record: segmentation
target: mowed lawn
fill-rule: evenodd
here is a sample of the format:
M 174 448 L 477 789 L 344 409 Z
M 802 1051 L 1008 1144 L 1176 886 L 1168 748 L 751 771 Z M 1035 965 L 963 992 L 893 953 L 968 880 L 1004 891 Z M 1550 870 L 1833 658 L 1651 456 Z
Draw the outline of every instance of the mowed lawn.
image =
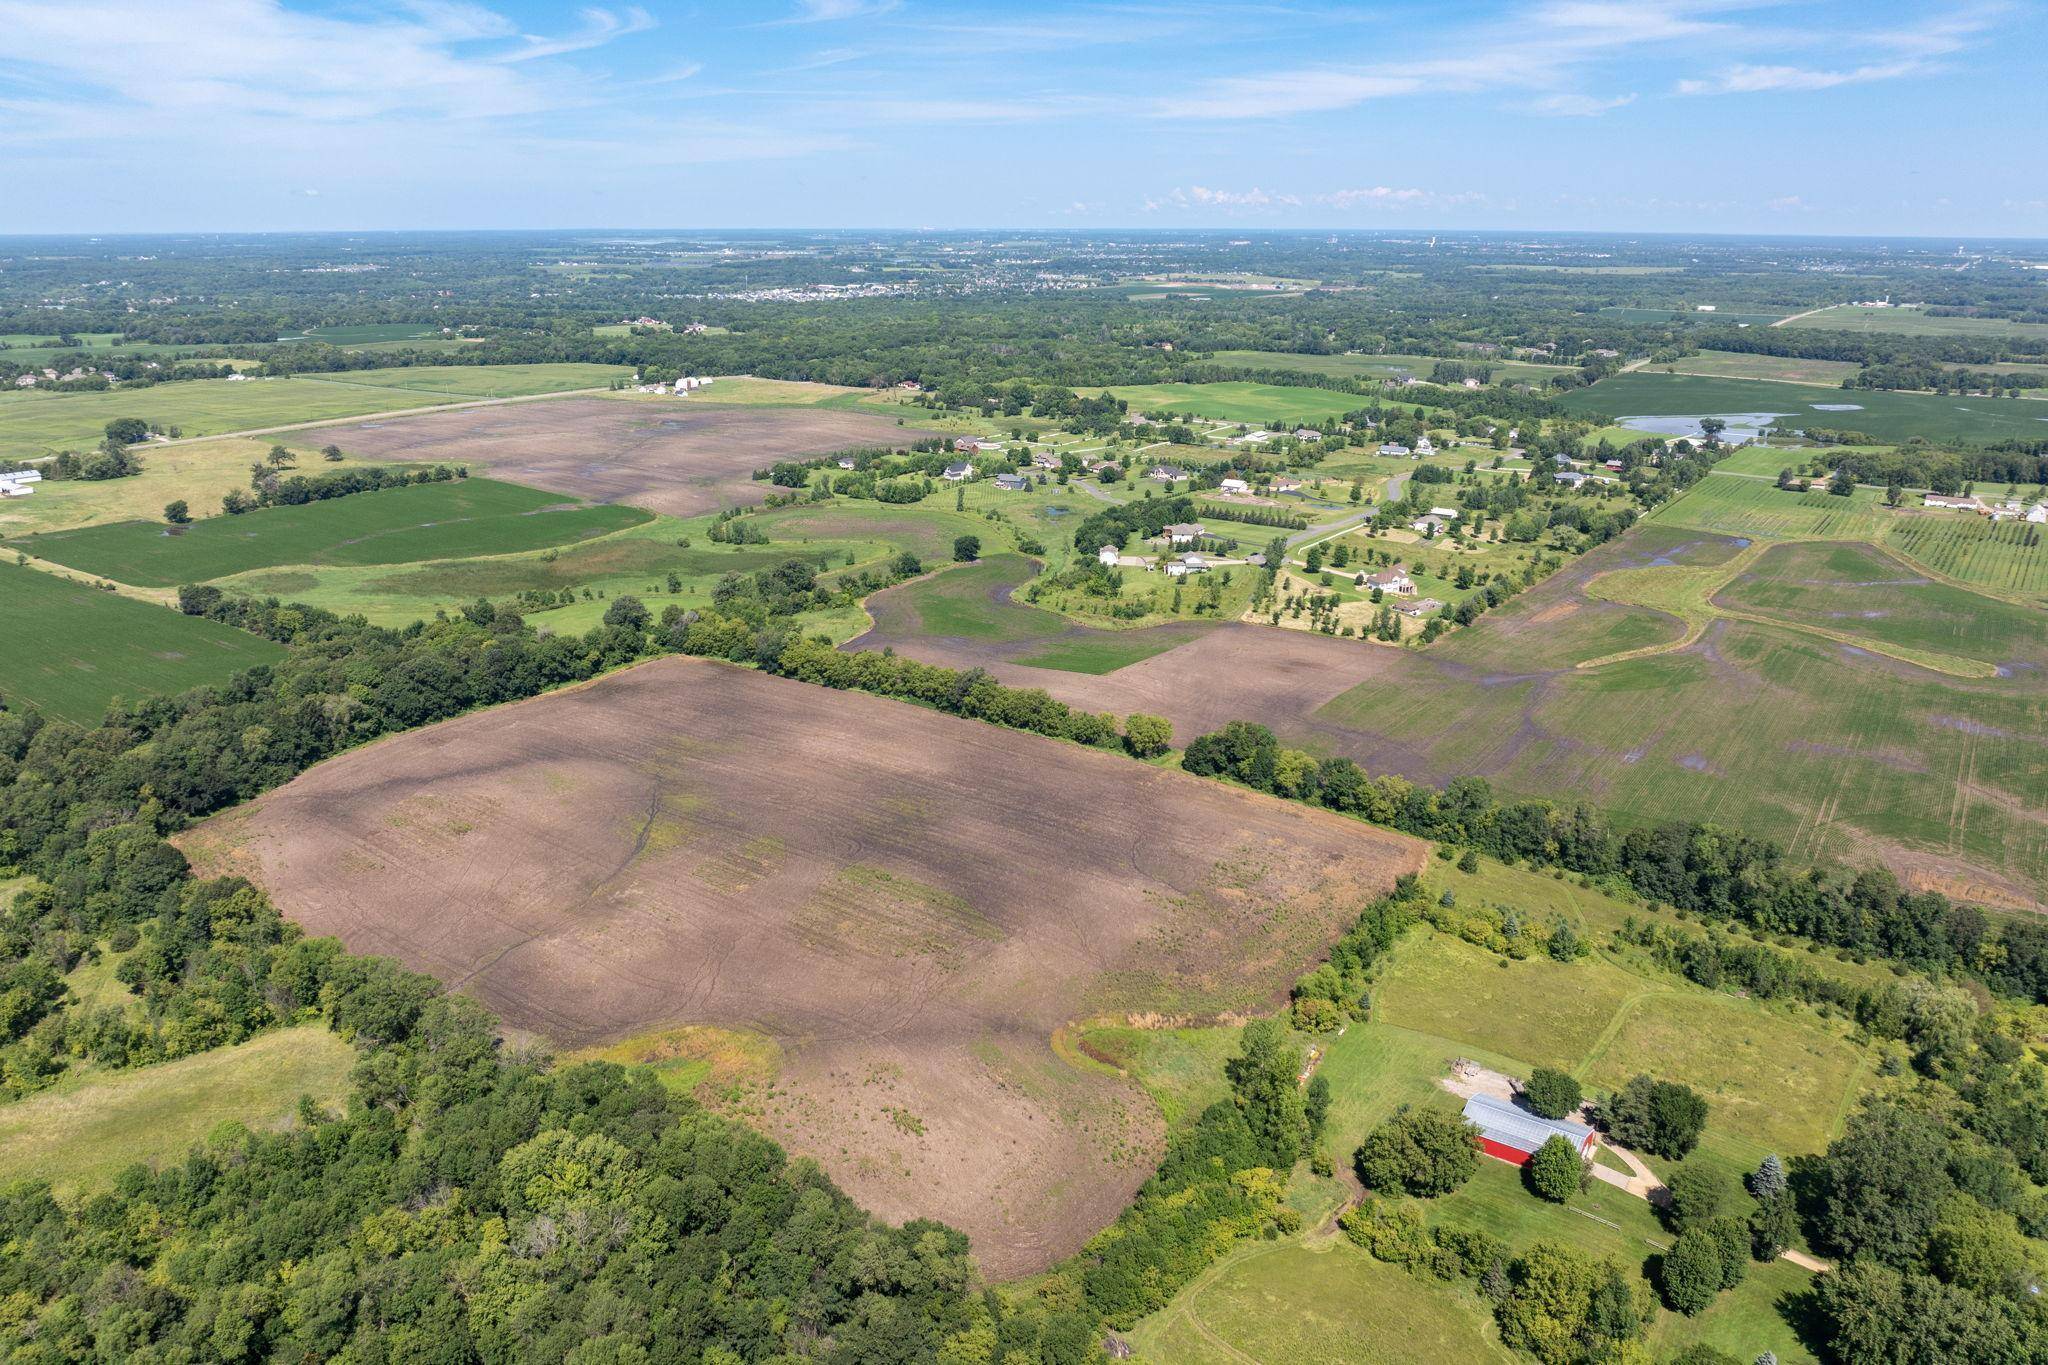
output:
M 237 382 L 223 379 L 172 382 L 144 388 L 65 394 L 19 389 L 0 394 L 0 457 L 25 457 L 56 450 L 89 448 L 101 441 L 107 421 L 131 416 L 192 437 L 415 408 L 475 399 L 512 397 L 602 387 L 629 372 L 619 367 L 568 363 L 504 366 L 429 366 L 369 370 Z
M 1639 371 L 1617 375 L 1558 399 L 1569 412 L 1616 416 L 1669 416 L 1767 412 L 1779 414 L 1778 425 L 1864 432 L 1882 441 L 1904 441 L 1917 436 L 1939 441 L 1986 443 L 2010 439 L 2033 440 L 2048 438 L 2048 403 L 2026 399 L 1980 398 L 1859 389 L 1822 391 L 1815 386 L 1718 377 Z M 1846 405 L 1850 410 L 1831 411 L 1827 408 Z
M 587 539 L 650 521 L 652 513 L 624 506 L 574 504 L 559 494 L 483 479 L 470 479 L 369 492 L 304 504 L 201 519 L 176 534 L 159 522 L 128 522 L 10 540 L 6 546 L 80 570 L 138 586 L 163 587 L 200 582 L 254 569 L 288 564 L 341 565 L 395 564 L 535 550 Z
M 1126 401 L 1130 411 L 1150 414 L 1187 413 L 1220 420 L 1260 424 L 1271 422 L 1286 426 L 1307 422 L 1317 422 L 1370 406 L 1371 398 L 1318 389 L 1243 382 L 1220 382 L 1199 384 L 1173 383 L 1117 386 L 1101 391 Z
M 83 725 L 96 725 L 111 703 L 182 692 L 193 687 L 223 683 L 239 671 L 282 658 L 283 647 L 234 628 L 122 596 L 10 562 L 0 568 L 0 700 L 24 700 L 46 713 Z
M 103 1184 L 132 1163 L 175 1160 L 220 1124 L 235 1121 L 257 1129 L 290 1121 L 303 1094 L 327 1106 L 343 1097 L 357 1054 L 324 1026 L 309 1025 L 270 1032 L 244 1043 L 133 1071 L 101 1073 L 0 1107 L 0 1183 L 22 1180 L 47 1181 L 64 1194 Z

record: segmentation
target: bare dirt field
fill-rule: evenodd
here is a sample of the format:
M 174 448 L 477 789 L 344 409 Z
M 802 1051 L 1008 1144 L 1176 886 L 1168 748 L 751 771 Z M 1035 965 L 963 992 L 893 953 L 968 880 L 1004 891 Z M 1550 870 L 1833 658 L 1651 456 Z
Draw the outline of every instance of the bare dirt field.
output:
M 447 722 L 354 751 L 193 832 L 186 845 L 206 867 L 252 875 L 308 930 L 405 961 L 489 1002 L 512 1028 L 573 1048 L 691 1023 L 768 1035 L 784 1056 L 779 1077 L 734 1105 L 794 1149 L 815 1156 L 860 1201 L 890 1218 L 936 1216 L 967 1230 L 992 1277 L 1031 1272 L 1074 1250 L 1115 1214 L 1157 1160 L 1160 1118 L 1136 1084 L 1060 1044 L 1064 1025 L 1097 1017 L 1203 1018 L 1270 1007 L 1367 899 L 1422 863 L 1425 845 L 1334 816 L 1097 752 L 859 694 L 833 692 L 704 661 L 666 658 L 571 691 Z
M 459 462 L 498 479 L 686 517 L 761 501 L 769 488 L 752 480 L 752 472 L 783 458 L 803 458 L 859 446 L 904 445 L 933 433 L 897 426 L 890 418 L 866 413 L 799 407 L 741 407 L 667 406 L 591 397 L 390 418 L 323 429 L 351 457 L 426 462 Z

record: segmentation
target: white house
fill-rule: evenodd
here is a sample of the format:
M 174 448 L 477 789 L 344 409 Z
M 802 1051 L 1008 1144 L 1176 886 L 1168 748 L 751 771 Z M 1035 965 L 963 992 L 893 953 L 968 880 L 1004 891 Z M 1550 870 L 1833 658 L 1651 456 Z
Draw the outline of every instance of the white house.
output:
M 1263 429 L 1255 429 L 1232 439 L 1234 444 L 1254 444 L 1272 439 L 1274 434 L 1270 431 Z
M 1098 560 L 1103 566 L 1113 568 L 1118 565 L 1120 558 L 1120 550 L 1116 545 L 1105 544 L 1098 549 Z
M 946 481 L 961 482 L 971 478 L 974 473 L 974 467 L 971 463 L 961 462 L 955 462 L 948 465 L 943 472 L 942 476 Z
M 1147 477 L 1155 481 L 1171 483 L 1188 478 L 1186 471 L 1178 467 L 1164 464 L 1157 464 L 1148 471 Z
M 1032 466 L 1050 471 L 1060 469 L 1062 462 L 1060 456 L 1055 452 L 1047 450 L 1041 450 L 1033 453 L 1031 460 Z
M 1434 446 L 1426 435 L 1417 439 L 1413 453 L 1417 456 L 1427 456 L 1434 453 Z
M 1410 577 L 1401 569 L 1393 569 L 1369 576 L 1366 580 L 1366 587 L 1379 589 L 1384 593 L 1404 596 L 1413 595 L 1416 591 L 1416 586 Z
M 851 456 L 841 456 L 837 461 L 837 467 L 843 470 L 852 470 L 856 468 L 856 460 Z
M 1476 390 L 1482 387 L 1481 383 L 1477 378 L 1467 377 L 1461 381 L 1462 387 L 1469 390 Z
M 1199 524 L 1171 524 L 1164 529 L 1170 544 L 1177 545 L 1191 544 L 1205 534 L 1205 528 Z
M 1221 479 L 1219 486 L 1219 491 L 1226 494 L 1248 494 L 1251 490 L 1248 481 L 1240 477 L 1231 476 Z
M 2048 523 L 2048 502 L 2037 502 L 2026 511 L 2024 518 L 2027 522 L 2037 524 Z
M 1420 618 L 1431 615 L 1441 610 L 1443 604 L 1434 598 L 1421 598 L 1395 605 L 1395 611 L 1412 618 Z
M 1170 561 L 1165 566 L 1165 570 L 1170 577 L 1178 578 L 1193 573 L 1208 571 L 1209 566 L 1207 561 L 1202 555 L 1191 553 Z
M 1410 529 L 1427 536 L 1434 536 L 1443 532 L 1449 524 L 1442 519 L 1433 515 L 1426 515 L 1410 523 Z

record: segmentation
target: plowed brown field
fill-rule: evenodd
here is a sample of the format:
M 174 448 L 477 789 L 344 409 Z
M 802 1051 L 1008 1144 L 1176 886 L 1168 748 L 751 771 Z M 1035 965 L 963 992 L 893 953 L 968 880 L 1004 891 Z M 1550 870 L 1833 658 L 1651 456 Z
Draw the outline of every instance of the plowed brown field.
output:
M 807 457 L 859 446 L 902 446 L 933 433 L 901 427 L 883 415 L 802 407 L 698 407 L 693 401 L 674 407 L 615 399 L 578 398 L 385 418 L 321 431 L 353 457 L 458 463 L 506 481 L 684 516 L 760 502 L 771 487 L 752 481 L 751 474 L 779 459 Z
M 1063 1024 L 1104 1015 L 1208 1016 L 1271 1006 L 1367 899 L 1422 863 L 1423 844 L 1351 821 L 1132 761 L 864 695 L 833 692 L 704 661 L 666 658 L 574 690 L 440 724 L 349 753 L 195 832 L 187 844 L 203 865 L 251 874 L 302 924 L 365 952 L 391 954 L 491 1003 L 512 1027 L 573 1047 L 687 1022 L 770 1034 L 785 1056 L 778 1080 L 740 1101 L 746 1113 L 796 1150 L 813 1155 L 859 1200 L 888 1217 L 940 1217 L 968 1231 L 989 1274 L 1028 1273 L 1074 1250 L 1121 1207 L 1157 1159 L 1160 1120 L 1136 1085 L 1053 1041 Z

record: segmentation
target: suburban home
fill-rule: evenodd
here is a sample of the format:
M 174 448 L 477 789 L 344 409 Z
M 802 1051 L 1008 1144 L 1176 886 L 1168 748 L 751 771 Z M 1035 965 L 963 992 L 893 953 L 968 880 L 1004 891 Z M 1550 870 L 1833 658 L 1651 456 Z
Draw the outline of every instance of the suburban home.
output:
M 1411 454 L 1409 448 L 1403 444 L 1388 442 L 1380 446 L 1377 453 L 1382 456 L 1391 457 L 1404 457 Z
M 1016 473 L 1003 473 L 996 476 L 993 481 L 997 488 L 1006 491 L 1025 491 L 1029 486 L 1029 481 L 1024 475 Z
M 1030 461 L 1034 467 L 1049 470 L 1056 470 L 1061 467 L 1062 461 L 1059 455 L 1049 450 L 1034 451 Z
M 1432 537 L 1441 533 L 1447 529 L 1449 523 L 1436 515 L 1426 515 L 1410 523 L 1410 529 L 1423 535 Z
M 1429 509 L 1429 515 L 1442 518 L 1446 520 L 1457 520 L 1461 515 L 1461 509 L 1434 506 Z
M 1321 439 L 1322 433 L 1316 429 L 1305 427 L 1299 427 L 1294 430 L 1293 434 L 1296 439 L 1306 441 L 1317 441 Z
M 1157 481 L 1170 483 L 1185 480 L 1188 476 L 1186 471 L 1178 467 L 1164 464 L 1159 464 L 1152 467 L 1148 472 L 1147 478 Z
M 1957 496 L 1934 494 L 1927 494 L 1922 502 L 1924 506 L 1950 510 L 1981 511 L 1983 506 L 1975 496 Z
M 1115 568 L 1120 561 L 1120 548 L 1114 545 L 1106 544 L 1098 549 L 1098 561 L 1105 567 Z
M 961 482 L 973 477 L 974 467 L 971 463 L 961 462 L 955 462 L 946 466 L 942 476 L 946 481 Z
M 921 392 L 923 387 L 919 381 L 912 379 L 907 379 L 898 383 L 897 387 L 901 390 L 909 392 Z
M 1589 1154 L 1595 1135 L 1591 1127 L 1567 1121 L 1547 1119 L 1492 1096 L 1474 1095 L 1466 1101 L 1463 1118 L 1480 1130 L 1480 1148 L 1488 1155 L 1517 1166 L 1526 1164 L 1552 1136 L 1563 1137 L 1583 1159 Z
M 1228 476 L 1221 479 L 1219 483 L 1219 491 L 1226 494 L 1247 494 L 1251 491 L 1249 482 L 1243 478 L 1234 476 Z
M 1164 529 L 1169 542 L 1174 545 L 1190 544 L 1205 535 L 1205 528 L 1200 524 L 1183 524 L 1171 524 Z
M 978 447 L 975 439 L 970 437 L 956 437 L 952 443 L 952 449 L 958 452 L 972 452 Z
M 1555 473 L 1553 477 L 1556 483 L 1575 489 L 1583 485 L 1589 477 L 1581 472 L 1568 470 Z
M 1208 571 L 1209 565 L 1205 558 L 1198 554 L 1190 553 L 1178 559 L 1170 561 L 1165 565 L 1165 570 L 1170 577 L 1180 578 L 1192 573 Z
M 1274 479 L 1272 487 L 1275 494 L 1299 494 L 1304 486 L 1299 479 L 1284 477 Z
M 1403 570 L 1394 569 L 1370 575 L 1365 581 L 1365 586 L 1381 590 L 1386 593 L 1404 596 L 1413 595 L 1417 590 L 1413 581 Z
M 1120 466 L 1111 461 L 1102 460 L 1093 463 L 1088 466 L 1089 473 L 1099 475 L 1105 471 L 1113 471 L 1120 472 Z
M 1435 447 L 1426 435 L 1416 440 L 1412 453 L 1417 457 L 1423 457 L 1435 453 Z
M 1433 598 L 1419 598 L 1414 600 L 1396 604 L 1394 609 L 1401 614 L 1418 619 L 1432 615 L 1441 610 L 1444 604 Z
M 1610 470 L 1618 472 L 1624 468 L 1623 462 L 1619 459 L 1609 459 L 1602 462 L 1604 467 Z

